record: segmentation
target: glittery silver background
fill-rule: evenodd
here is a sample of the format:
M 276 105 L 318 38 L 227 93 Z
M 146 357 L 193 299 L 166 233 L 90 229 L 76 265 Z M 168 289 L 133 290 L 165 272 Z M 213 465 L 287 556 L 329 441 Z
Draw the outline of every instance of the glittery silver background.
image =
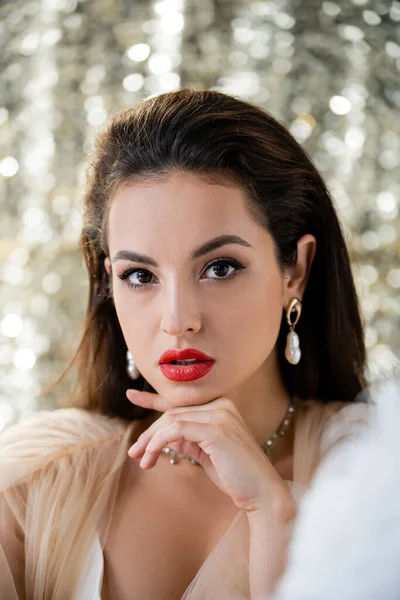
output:
M 64 391 L 40 398 L 40 390 L 60 375 L 77 349 L 86 302 L 87 282 L 77 246 L 81 220 L 79 203 L 83 178 L 83 160 L 96 132 L 111 112 L 133 105 L 143 97 L 187 86 L 219 89 L 259 104 L 283 121 L 311 155 L 332 190 L 350 247 L 365 322 L 371 379 L 387 375 L 397 366 L 400 355 L 400 221 L 398 215 L 400 179 L 400 2 L 359 0 L 334 2 L 310 0 L 162 0 L 158 2 L 131 0 L 3 0 L 0 6 L 0 295 L 0 429 L 38 409 L 61 402 Z

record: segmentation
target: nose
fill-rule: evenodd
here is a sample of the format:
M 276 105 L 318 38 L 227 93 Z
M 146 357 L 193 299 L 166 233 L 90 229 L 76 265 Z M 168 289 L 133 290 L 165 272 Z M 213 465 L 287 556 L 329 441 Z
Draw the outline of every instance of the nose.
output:
M 193 291 L 189 290 L 187 285 L 180 285 L 176 280 L 165 286 L 161 299 L 162 304 L 161 309 L 160 329 L 170 336 L 179 337 L 183 336 L 187 332 L 197 332 L 201 327 L 201 319 L 198 302 Z

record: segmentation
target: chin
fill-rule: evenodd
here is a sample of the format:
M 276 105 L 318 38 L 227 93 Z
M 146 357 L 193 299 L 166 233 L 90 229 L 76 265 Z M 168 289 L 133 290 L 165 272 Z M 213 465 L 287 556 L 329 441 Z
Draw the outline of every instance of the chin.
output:
M 210 400 L 206 398 L 199 397 L 199 395 L 192 394 L 188 393 L 180 393 L 175 395 L 173 394 L 166 395 L 166 396 L 174 406 L 178 407 L 202 405 L 208 403 Z
M 151 379 L 146 379 L 156 392 L 157 394 L 166 399 L 175 407 L 204 405 L 221 397 L 226 397 L 226 392 L 231 386 L 231 382 L 227 385 L 216 385 L 215 382 L 206 382 L 207 377 L 198 379 L 191 382 L 175 382 L 167 379 L 160 372 L 161 380 L 158 376 L 157 381 L 152 382 Z
M 163 394 L 161 393 L 162 396 L 169 400 L 172 405 L 176 407 L 204 405 L 221 396 L 211 393 L 209 393 L 191 388 L 184 389 L 181 385 L 180 389 L 172 390 L 170 389 Z

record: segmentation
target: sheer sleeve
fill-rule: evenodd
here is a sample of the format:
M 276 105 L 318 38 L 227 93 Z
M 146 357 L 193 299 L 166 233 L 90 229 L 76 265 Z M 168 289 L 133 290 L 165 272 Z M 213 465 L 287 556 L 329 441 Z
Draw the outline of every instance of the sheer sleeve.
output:
M 40 413 L 8 430 L 0 436 L 0 600 L 62 600 L 73 598 L 86 566 L 94 538 L 106 531 L 132 434 L 132 428 L 136 425 L 79 409 L 61 409 Z

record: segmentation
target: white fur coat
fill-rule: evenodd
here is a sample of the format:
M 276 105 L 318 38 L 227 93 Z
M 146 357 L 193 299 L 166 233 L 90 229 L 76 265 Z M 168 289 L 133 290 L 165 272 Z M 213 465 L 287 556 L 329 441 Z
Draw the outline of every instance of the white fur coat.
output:
M 372 394 L 371 422 L 368 427 L 360 428 L 351 438 L 333 449 L 319 467 L 311 487 L 302 500 L 290 548 L 289 564 L 272 600 L 400 600 L 400 382 L 382 383 Z

